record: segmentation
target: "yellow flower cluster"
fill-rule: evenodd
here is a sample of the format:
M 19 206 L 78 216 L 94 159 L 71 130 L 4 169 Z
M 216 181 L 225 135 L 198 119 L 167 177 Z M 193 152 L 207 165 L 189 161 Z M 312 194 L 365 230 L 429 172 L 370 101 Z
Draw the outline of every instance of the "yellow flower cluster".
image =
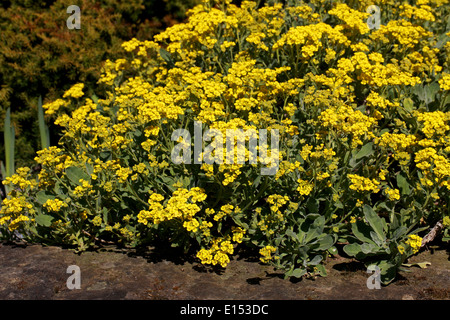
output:
M 367 18 L 370 14 L 356 10 L 350 8 L 347 4 L 343 3 L 338 3 L 335 8 L 329 11 L 328 14 L 336 16 L 341 20 L 345 22 L 344 28 L 349 28 L 350 31 L 357 30 L 361 34 L 365 34 L 369 32 L 369 28 L 366 22 Z
M 28 188 L 32 189 L 36 187 L 38 185 L 37 184 L 36 180 L 31 180 L 27 179 L 27 176 L 30 171 L 30 168 L 26 167 L 22 167 L 17 169 L 15 174 L 10 177 L 6 177 L 2 182 L 2 184 L 6 186 L 10 185 L 14 185 L 19 187 L 20 189 L 24 189 Z
M 196 231 L 200 224 L 198 222 L 194 217 L 201 209 L 196 203 L 204 201 L 206 199 L 206 195 L 203 189 L 196 187 L 189 190 L 182 188 L 175 190 L 170 198 L 164 206 L 161 202 L 165 199 L 163 195 L 156 193 L 152 193 L 148 201 L 149 205 L 149 210 L 141 210 L 137 216 L 138 222 L 147 225 L 150 220 L 153 224 L 158 224 L 164 221 L 179 219 L 184 223 L 185 228 L 189 231 Z
M 43 104 L 42 106 L 45 111 L 46 114 L 48 115 L 52 115 L 59 112 L 58 111 L 62 108 L 60 107 L 65 107 L 69 105 L 69 102 L 65 100 L 61 99 L 58 99 L 54 101 L 49 103 Z
M 410 4 L 404 4 L 399 6 L 400 11 L 401 9 L 400 16 L 417 19 L 427 21 L 435 21 L 435 17 L 433 11 L 433 9 L 428 5 L 423 4 L 417 7 L 409 5 Z
M 261 262 L 266 263 L 275 258 L 275 259 L 278 257 L 273 257 L 272 254 L 276 252 L 277 249 L 275 247 L 268 245 L 259 250 L 259 254 L 260 253 L 262 257 L 260 257 Z
M 57 212 L 63 207 L 68 207 L 68 204 L 65 202 L 61 200 L 56 198 L 57 199 L 50 199 L 45 202 L 43 206 L 47 209 L 52 212 Z
M 377 87 L 381 87 L 389 85 L 401 85 L 412 86 L 420 83 L 420 78 L 412 76 L 411 72 L 404 72 L 396 65 L 392 63 L 389 63 L 385 65 L 381 55 L 377 53 L 373 53 L 368 55 L 364 52 L 356 52 L 351 59 L 355 67 L 355 71 L 357 74 L 357 79 L 361 81 L 362 84 L 366 84 Z
M 428 139 L 434 135 L 441 136 L 448 136 L 448 132 L 450 129 L 450 125 L 447 123 L 450 123 L 450 112 L 434 111 L 436 112 L 429 112 L 417 113 L 417 120 L 423 123 L 422 131 Z
M 214 220 L 217 221 L 221 220 L 224 217 L 231 214 L 233 211 L 234 210 L 239 210 L 239 208 L 234 208 L 234 206 L 230 204 L 226 204 L 226 205 L 221 206 L 220 211 L 216 214 L 214 216 Z M 209 210 L 214 210 L 212 209 L 211 209 Z
M 414 254 L 418 252 L 420 250 L 422 242 L 422 238 L 420 236 L 416 235 L 409 235 L 407 240 L 406 243 L 407 244 L 412 248 Z
M 309 182 L 302 179 L 298 179 L 298 184 L 297 191 L 298 191 L 300 195 L 306 196 L 310 194 L 313 189 L 314 185 Z
M 449 227 L 450 225 L 450 218 L 449 216 L 445 216 L 443 219 L 443 222 L 442 223 L 445 228 Z
M 391 20 L 385 25 L 381 25 L 380 29 L 373 32 L 370 36 L 371 39 L 375 41 L 380 41 L 385 44 L 389 43 L 390 41 L 394 41 L 402 46 L 395 46 L 393 50 L 400 50 L 400 48 L 414 48 L 422 40 L 424 40 L 433 34 L 422 27 L 411 22 L 401 19 L 399 20 Z
M 399 200 L 400 198 L 400 193 L 398 189 L 391 189 L 389 188 L 385 190 L 385 192 L 387 195 L 389 199 L 394 200 Z
M 240 227 L 232 227 L 232 241 L 236 242 L 237 243 L 241 243 L 246 232 L 246 230 Z
M 450 74 L 443 74 L 442 78 L 438 82 L 442 90 L 449 91 L 450 89 Z
M 357 175 L 358 174 L 347 174 L 348 178 L 350 179 L 352 184 L 348 187 L 351 189 L 356 191 L 365 192 L 371 192 L 376 193 L 380 190 L 379 187 L 380 182 L 375 179 L 372 179 Z
M 272 212 L 280 212 L 280 210 L 279 209 L 289 201 L 289 197 L 285 196 L 277 195 L 279 194 L 273 194 L 275 195 L 270 195 L 267 200 L 268 203 L 271 204 L 270 208 Z
M 232 255 L 234 251 L 234 248 L 231 242 L 222 238 L 217 238 L 212 240 L 211 248 L 207 249 L 200 249 L 196 256 L 200 259 L 202 264 L 210 264 L 215 265 L 219 264 L 222 267 L 226 267 L 230 260 L 229 255 Z
M 450 88 L 450 42 L 437 23 L 450 12 L 446 0 L 421 0 L 404 3 L 392 0 L 381 1 L 381 26 L 371 30 L 367 24 L 369 0 L 348 2 L 314 0 L 307 4 L 296 1 L 266 1 L 263 6 L 254 1 L 243 1 L 239 6 L 227 1 L 205 1 L 189 10 L 187 21 L 168 28 L 149 41 L 130 40 L 122 44 L 124 57 L 103 63 L 99 83 L 107 89 L 100 99 L 86 98 L 84 83 L 74 84 L 60 99 L 43 105 L 47 115 L 56 115 L 55 124 L 63 129 L 59 144 L 37 152 L 35 160 L 42 168 L 35 179 L 28 168 L 22 168 L 2 182 L 12 190 L 0 208 L 0 227 L 11 231 L 43 221 L 36 214 L 50 213 L 61 216 L 47 228 L 29 228 L 30 232 L 48 229 L 48 238 L 85 248 L 107 233 L 107 238 L 134 246 L 153 237 L 172 235 L 168 241 L 197 241 L 200 249 L 196 255 L 202 263 L 227 266 L 234 251 L 234 245 L 249 242 L 260 247 L 261 262 L 276 262 L 292 270 L 292 252 L 285 252 L 295 237 L 276 238 L 298 228 L 300 220 L 312 213 L 327 216 L 324 231 L 333 236 L 352 231 L 348 224 L 363 222 L 363 206 L 388 207 L 397 212 L 411 207 L 410 215 L 421 213 L 428 224 L 431 204 L 448 207 L 446 192 L 450 191 L 449 130 L 448 92 Z M 238 142 L 227 148 L 227 132 L 238 128 L 244 137 L 244 163 L 238 163 Z M 261 144 L 262 129 L 279 131 L 279 148 L 267 148 Z M 184 147 L 183 151 L 203 162 L 175 164 L 171 157 L 176 145 Z M 271 164 L 270 159 L 278 159 L 276 175 L 262 176 L 261 169 Z M 51 197 L 39 211 L 41 190 Z M 408 243 L 415 252 L 419 247 L 419 239 L 411 236 Z M 173 138 L 178 129 L 185 129 L 190 135 Z M 397 248 L 399 253 L 411 252 L 404 243 Z M 207 136 L 206 130 L 220 132 L 222 136 Z M 249 148 L 254 137 L 258 142 L 256 149 Z M 229 156 L 235 163 L 224 163 Z M 251 137 L 242 132 L 254 132 Z M 268 145 L 275 140 L 271 135 Z M 256 163 L 249 163 L 256 156 Z
M 297 49 L 302 49 L 299 53 L 303 59 L 307 59 L 312 58 L 317 51 L 323 46 L 321 40 L 323 37 L 327 37 L 329 41 L 336 45 L 343 44 L 349 44 L 347 37 L 338 30 L 331 27 L 330 25 L 321 22 L 313 25 L 300 26 L 289 29 L 285 34 L 281 36 L 279 40 L 273 45 L 273 49 L 283 48 L 286 46 L 296 46 Z
M 321 113 L 319 117 L 318 117 L 323 126 L 327 128 L 333 129 L 339 134 L 351 135 L 352 139 L 352 148 L 363 144 L 362 139 L 374 138 L 374 133 L 370 130 L 373 125 L 377 123 L 377 119 L 364 115 L 360 110 L 355 110 L 350 106 L 344 104 L 339 106 L 329 108 Z
M 375 138 L 375 143 L 382 147 L 393 151 L 393 159 L 398 160 L 401 165 L 407 165 L 411 157 L 411 153 L 410 151 L 411 147 L 415 146 L 417 142 L 416 136 L 412 135 L 408 135 L 401 133 L 400 134 L 394 133 L 385 132 L 379 137 Z
M 78 182 L 82 184 L 74 188 L 74 195 L 79 196 L 87 195 L 91 195 L 95 193 L 95 192 L 92 188 L 94 187 L 89 183 L 91 182 L 81 179 Z
M 439 186 L 444 186 L 450 191 L 450 162 L 448 159 L 448 157 L 438 154 L 434 148 L 428 147 L 430 148 L 425 148 L 417 152 L 415 156 L 415 162 L 418 168 L 424 172 L 425 176 L 421 180 L 422 184 L 426 186 L 431 187 L 437 182 Z
M 83 83 L 80 83 L 73 85 L 71 88 L 64 93 L 63 98 L 71 97 L 74 98 L 79 98 L 83 96 L 84 95 L 83 91 L 84 85 Z
M 9 230 L 13 231 L 17 229 L 21 226 L 23 222 L 27 222 L 30 221 L 30 216 L 33 217 L 36 211 L 34 209 L 33 205 L 23 196 L 19 196 L 10 199 L 6 198 L 2 200 L 2 206 L 0 209 L 0 226 L 7 225 Z

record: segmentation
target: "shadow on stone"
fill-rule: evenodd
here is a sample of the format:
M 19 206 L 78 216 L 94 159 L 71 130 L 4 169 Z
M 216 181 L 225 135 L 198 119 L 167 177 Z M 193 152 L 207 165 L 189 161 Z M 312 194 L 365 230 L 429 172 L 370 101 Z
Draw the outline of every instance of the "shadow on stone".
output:
M 339 271 L 344 272 L 367 271 L 365 266 L 362 262 L 354 261 L 349 261 L 351 262 L 346 262 L 335 264 L 332 268 Z
M 145 259 L 150 263 L 156 263 L 164 261 L 169 261 L 176 265 L 183 265 L 186 263 L 193 263 L 195 259 L 193 248 L 190 248 L 186 253 L 182 248 L 176 247 L 172 247 L 170 243 L 164 242 L 157 242 L 159 243 L 154 243 L 150 246 L 144 246 L 135 248 L 130 250 L 126 250 L 125 254 L 130 257 L 141 257 Z
M 262 282 L 268 280 L 275 278 L 277 278 L 284 279 L 284 275 L 280 273 L 270 273 L 266 271 L 265 272 L 265 277 L 255 277 L 246 279 L 246 281 L 248 284 L 255 285 L 261 285 Z M 290 280 L 292 283 L 291 279 Z

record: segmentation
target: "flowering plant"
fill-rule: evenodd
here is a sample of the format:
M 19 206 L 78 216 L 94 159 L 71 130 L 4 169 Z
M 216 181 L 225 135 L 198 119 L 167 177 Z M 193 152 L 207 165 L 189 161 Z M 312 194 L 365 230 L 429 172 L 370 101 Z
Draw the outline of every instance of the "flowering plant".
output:
M 376 261 L 380 267 L 383 283 L 389 283 L 402 263 L 420 248 L 422 232 L 449 215 L 450 139 L 450 101 L 448 97 L 450 39 L 437 20 L 449 14 L 449 9 L 438 0 L 420 1 L 414 6 L 397 7 L 396 1 L 360 1 L 349 4 L 333 1 L 289 2 L 285 5 L 274 0 L 259 8 L 255 2 L 245 1 L 239 7 L 226 1 L 205 1 L 188 12 L 189 21 L 169 28 L 148 41 L 131 40 L 122 44 L 129 58 L 105 62 L 99 82 L 110 87 L 108 95 L 99 99 L 82 96 L 82 83 L 71 89 L 58 101 L 45 105 L 47 112 L 57 115 L 55 123 L 65 131 L 58 145 L 39 151 L 36 160 L 43 167 L 36 181 L 25 168 L 3 183 L 14 186 L 0 212 L 3 233 L 12 237 L 16 229 L 28 240 L 75 245 L 80 251 L 105 240 L 136 247 L 160 238 L 187 250 L 193 248 L 200 263 L 226 267 L 239 244 L 258 249 L 263 263 L 271 263 L 293 277 L 327 275 L 322 261 L 343 246 L 346 253 L 363 261 Z M 204 129 L 215 129 L 225 134 L 227 129 L 258 130 L 278 130 L 279 149 L 271 149 L 270 154 L 279 160 L 275 175 L 261 175 L 261 169 L 267 162 L 259 155 L 257 163 L 249 163 L 252 148 L 245 146 L 245 163 L 174 163 L 170 158 L 175 146 L 192 142 L 172 135 L 175 130 L 186 129 L 192 134 L 200 121 Z M 380 7 L 381 25 L 379 29 L 369 29 L 366 8 L 373 2 Z M 203 149 L 210 146 L 210 155 L 226 157 L 230 149 L 219 149 L 214 141 L 203 139 Z M 69 116 L 63 109 L 70 104 L 78 106 Z M 231 152 L 238 147 L 233 140 Z M 206 157 L 206 150 L 196 156 Z

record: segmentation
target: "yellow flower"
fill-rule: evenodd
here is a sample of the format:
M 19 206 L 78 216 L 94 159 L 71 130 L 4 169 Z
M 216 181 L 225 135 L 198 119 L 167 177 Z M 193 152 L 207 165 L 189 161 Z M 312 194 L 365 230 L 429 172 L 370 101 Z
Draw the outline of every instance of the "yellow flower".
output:
M 449 216 L 445 216 L 443 219 L 443 226 L 445 227 L 449 227 L 450 225 L 450 218 Z
M 441 79 L 439 81 L 440 88 L 445 91 L 449 91 L 450 89 L 450 74 L 443 74 Z
M 119 182 L 123 183 L 126 182 L 127 178 L 132 174 L 132 169 L 131 169 L 127 167 L 119 167 L 119 168 L 116 172 L 116 174 L 118 178 Z
M 197 251 L 196 257 L 200 259 L 202 264 L 211 264 L 212 262 L 212 258 L 211 251 L 206 249 L 201 249 L 198 253 Z
M 264 263 L 266 263 L 273 259 L 272 254 L 276 252 L 276 248 L 272 246 L 268 245 L 263 248 L 260 249 L 259 252 L 261 255 L 260 260 Z
M 237 243 L 241 243 L 245 233 L 247 232 L 243 229 L 239 227 L 232 227 L 232 231 L 233 235 L 232 236 L 232 240 Z
M 96 226 L 101 226 L 101 225 L 103 221 L 101 217 L 99 216 L 95 216 L 92 220 L 93 225 Z
M 306 196 L 310 194 L 313 189 L 313 184 L 312 184 L 307 181 L 300 179 L 297 180 L 298 184 L 297 191 L 302 195 Z
M 75 98 L 79 98 L 83 96 L 84 95 L 83 91 L 84 85 L 83 83 L 78 83 L 73 86 L 68 90 L 64 93 L 63 98 L 70 97 Z
M 435 17 L 433 13 L 433 9 L 429 6 L 423 4 L 419 6 L 412 6 L 406 3 L 399 6 L 400 11 L 401 9 L 400 15 L 405 17 L 410 18 L 418 19 L 426 21 L 435 21 Z
M 42 107 L 45 111 L 45 114 L 50 115 L 52 115 L 58 112 L 61 107 L 64 107 L 68 105 L 69 104 L 68 101 L 61 99 L 56 99 L 55 101 L 42 105 Z
M 400 244 L 397 248 L 400 254 L 404 254 L 405 252 L 405 248 L 401 245 Z
M 183 227 L 188 231 L 196 232 L 198 229 L 198 228 L 200 225 L 197 219 L 193 219 L 189 221 L 185 221 L 183 224 Z
M 369 15 L 369 14 L 365 12 L 361 12 L 351 9 L 347 4 L 341 3 L 336 5 L 336 7 L 328 12 L 328 14 L 337 16 L 340 19 L 344 21 L 346 26 L 362 34 L 368 33 L 370 30 L 365 21 Z
M 352 183 L 349 187 L 350 189 L 362 192 L 369 191 L 374 193 L 378 193 L 379 189 L 378 185 L 380 184 L 377 180 L 373 179 L 366 178 L 355 174 L 347 174 L 348 178 L 350 179 Z
M 58 212 L 61 208 L 65 207 L 69 207 L 67 203 L 56 198 L 57 199 L 51 200 L 53 199 L 49 199 L 42 205 L 50 211 L 54 212 Z
M 385 190 L 385 191 L 387 195 L 390 200 L 399 200 L 400 198 L 400 193 L 398 189 L 391 189 L 389 188 Z
M 407 244 L 412 248 L 414 254 L 418 252 L 420 250 L 422 242 L 422 238 L 420 236 L 414 235 L 409 235 L 407 240 L 406 243 Z

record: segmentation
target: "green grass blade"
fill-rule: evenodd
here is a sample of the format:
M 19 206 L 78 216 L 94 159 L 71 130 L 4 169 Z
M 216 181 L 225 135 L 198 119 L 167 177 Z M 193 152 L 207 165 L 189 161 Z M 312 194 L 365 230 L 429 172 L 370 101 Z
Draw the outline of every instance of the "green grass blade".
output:
M 3 181 L 6 177 L 6 169 L 4 164 L 3 161 L 0 161 L 0 171 Z M 4 184 L 5 194 L 5 199 L 8 195 L 10 190 L 9 191 L 9 186 L 5 185 Z M 0 199 L 1 201 L 1 196 Z M 0 206 L 1 208 L 1 204 Z
M 10 128 L 11 134 L 11 148 L 8 166 L 9 168 L 10 175 L 8 176 L 12 176 L 15 172 L 15 128 L 12 124 Z
M 11 125 L 11 121 L 10 108 L 8 108 L 6 114 L 4 126 L 5 153 L 6 171 L 6 177 L 11 177 L 14 173 L 14 159 L 15 137 L 15 128 Z
M 49 129 L 45 122 L 44 113 L 44 111 L 42 107 L 42 97 L 40 96 L 38 100 L 38 117 L 40 134 L 41 142 L 41 149 L 49 148 L 50 144 Z

